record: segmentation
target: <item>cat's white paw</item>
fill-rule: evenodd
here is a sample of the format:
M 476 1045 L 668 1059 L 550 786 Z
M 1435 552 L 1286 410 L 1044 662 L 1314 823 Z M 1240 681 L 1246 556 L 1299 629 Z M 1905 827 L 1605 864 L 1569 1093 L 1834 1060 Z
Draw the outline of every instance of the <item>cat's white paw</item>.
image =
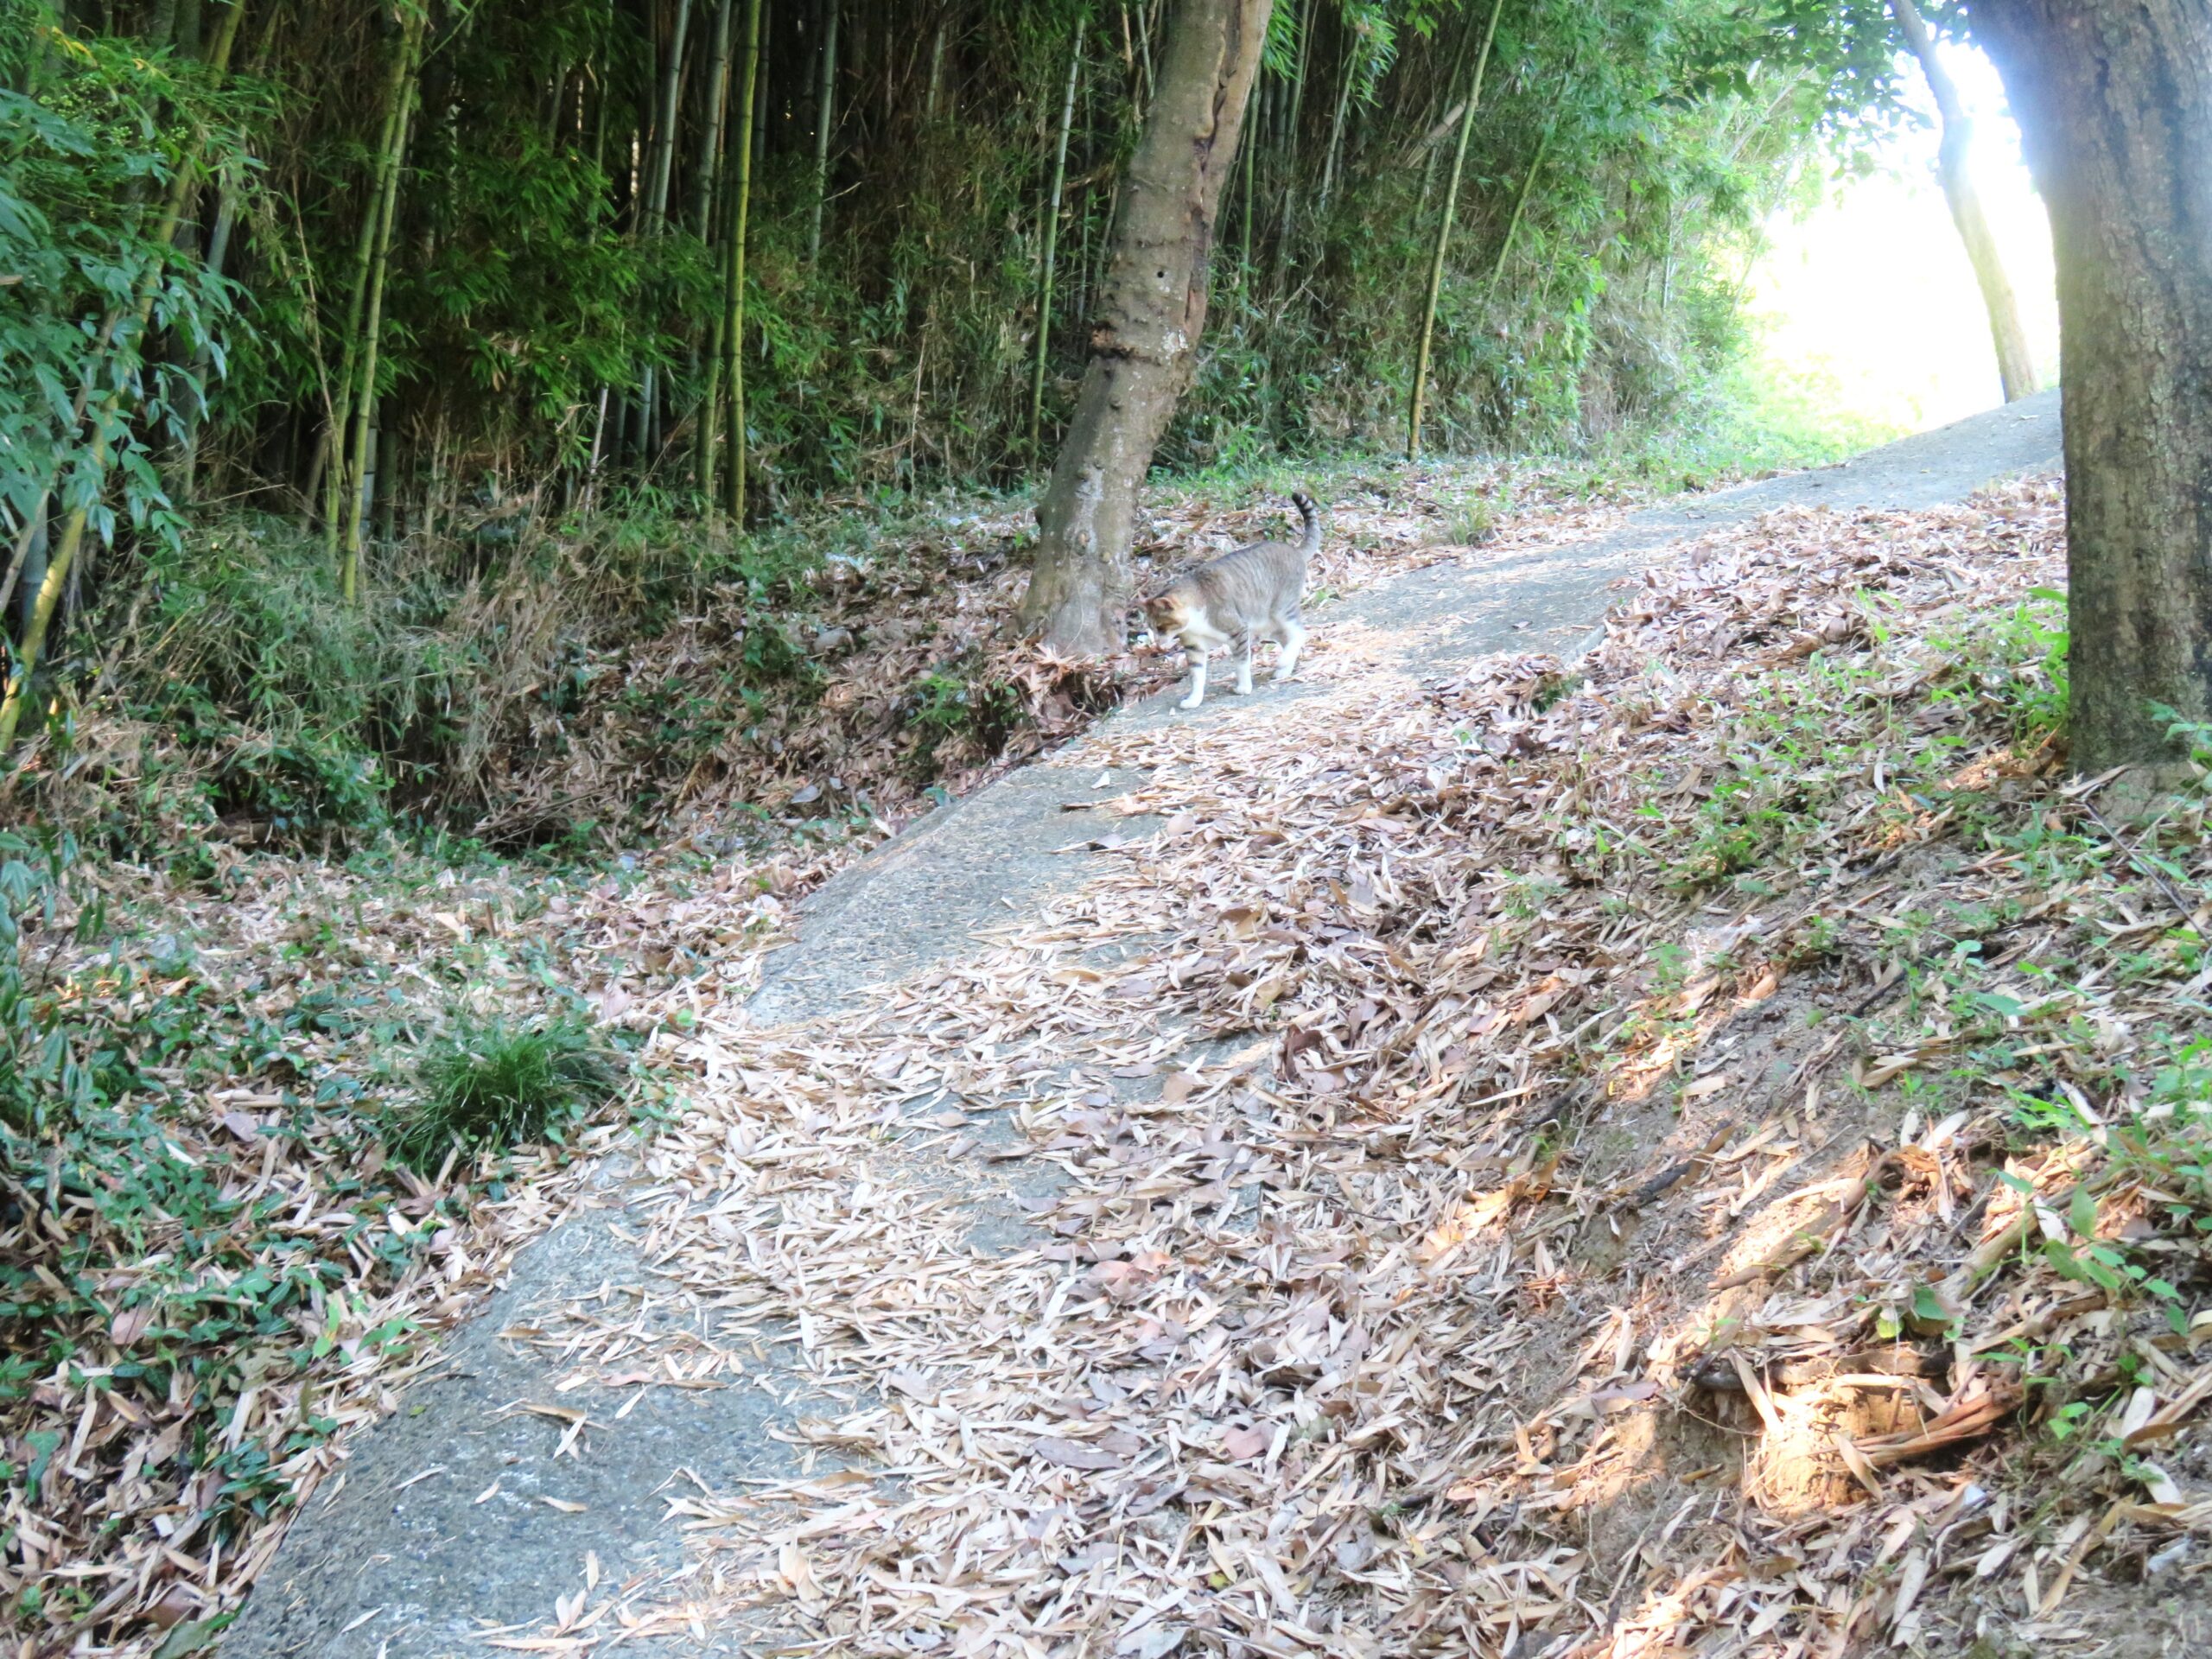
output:
M 1274 683 L 1281 683 L 1292 681 L 1295 677 L 1293 672 L 1279 670 L 1270 676 Z
M 1179 701 L 1177 706 L 1181 709 L 1186 711 L 1194 710 L 1201 706 L 1201 698 L 1193 695 Z

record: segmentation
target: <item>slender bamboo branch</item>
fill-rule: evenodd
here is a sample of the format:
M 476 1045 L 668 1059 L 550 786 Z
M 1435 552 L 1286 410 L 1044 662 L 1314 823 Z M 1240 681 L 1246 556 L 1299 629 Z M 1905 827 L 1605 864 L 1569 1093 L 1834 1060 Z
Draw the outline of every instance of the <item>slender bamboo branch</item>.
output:
M 1042 253 L 1036 340 L 1030 403 L 1029 440 L 1033 454 L 1039 449 L 1041 440 L 1041 408 L 1050 340 L 1057 238 L 1065 175 L 1068 149 L 1087 17 L 1079 14 L 1074 29 L 1058 137 L 1052 180 L 1042 230 Z
M 1418 457 L 1434 326 L 1449 244 L 1471 133 L 1479 104 L 1487 64 L 1504 0 L 1494 0 L 1476 63 L 1472 86 L 1465 102 L 1455 151 L 1442 209 L 1426 291 L 1417 355 L 1409 401 L 1407 451 L 1408 461 Z

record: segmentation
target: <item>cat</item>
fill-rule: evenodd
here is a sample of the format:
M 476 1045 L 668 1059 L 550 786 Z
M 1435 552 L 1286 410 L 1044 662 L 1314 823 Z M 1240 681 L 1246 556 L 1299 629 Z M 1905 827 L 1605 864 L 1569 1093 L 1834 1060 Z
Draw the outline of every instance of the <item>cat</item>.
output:
M 1304 526 L 1300 543 L 1264 541 L 1237 548 L 1181 576 L 1143 603 L 1147 622 L 1156 639 L 1180 640 L 1192 669 L 1191 690 L 1178 707 L 1191 711 L 1203 704 L 1210 654 L 1243 638 L 1236 690 L 1239 695 L 1250 694 L 1255 645 L 1262 635 L 1279 640 L 1281 649 L 1274 679 L 1289 681 L 1307 633 L 1299 614 L 1310 561 L 1319 549 L 1323 524 L 1313 497 L 1299 491 L 1291 497 Z

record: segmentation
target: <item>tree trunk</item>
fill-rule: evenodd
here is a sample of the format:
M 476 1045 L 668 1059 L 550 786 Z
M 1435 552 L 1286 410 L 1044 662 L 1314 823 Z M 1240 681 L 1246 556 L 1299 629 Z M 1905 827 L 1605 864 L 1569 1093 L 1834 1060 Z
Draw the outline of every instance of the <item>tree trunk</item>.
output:
M 827 15 L 822 48 L 815 139 L 814 178 L 808 245 L 808 263 L 810 268 L 818 262 L 829 181 L 829 163 L 834 124 L 839 8 L 838 0 L 824 0 L 823 9 Z
M 1033 454 L 1041 443 L 1041 405 L 1049 348 L 1057 235 L 1065 177 L 1066 160 L 1087 16 L 1079 15 L 1074 31 L 1058 130 L 1052 180 L 1042 228 L 1041 267 L 1036 345 L 1031 393 L 1029 437 Z
M 1410 397 L 1406 455 L 1410 461 L 1418 456 L 1435 318 L 1459 193 L 1471 130 L 1479 105 L 1488 61 L 1503 1 L 1494 0 L 1475 67 L 1473 83 L 1463 107 L 1456 149 L 1440 218 L 1427 288 L 1415 366 Z
M 2073 766 L 2091 775 L 2122 765 L 2140 768 L 2130 789 L 2152 791 L 2185 778 L 2186 745 L 2174 740 L 2154 703 L 2200 724 L 2212 721 L 2212 0 L 2132 0 L 2126 5 L 2082 6 L 2072 0 L 1978 0 L 1974 26 L 2001 71 L 2052 226 L 2060 320 L 2069 579 L 2070 739 Z
M 1154 103 L 1128 169 L 1111 270 L 1077 410 L 1038 513 L 1040 534 L 1035 568 L 1020 610 L 1021 624 L 1056 652 L 1074 656 L 1118 649 L 1130 586 L 1128 563 L 1138 494 L 1155 447 L 1192 372 L 1207 306 L 1210 255 L 1221 192 L 1234 167 L 1243 111 L 1263 43 L 1270 0 L 1180 0 L 1164 41 Z
M 1889 0 L 1905 41 L 1923 67 L 1942 119 L 1937 168 L 1948 206 L 1977 278 L 1988 315 L 2004 397 L 2007 403 L 2029 396 L 2038 388 L 2032 358 L 1997 244 L 1989 226 L 1968 168 L 1973 124 L 1912 0 Z

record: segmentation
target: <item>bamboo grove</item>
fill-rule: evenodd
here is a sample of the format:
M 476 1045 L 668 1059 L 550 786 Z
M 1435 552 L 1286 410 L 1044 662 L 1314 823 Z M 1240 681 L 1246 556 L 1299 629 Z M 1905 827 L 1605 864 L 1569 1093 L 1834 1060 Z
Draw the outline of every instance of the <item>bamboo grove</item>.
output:
M 571 512 L 648 499 L 742 526 L 856 488 L 1021 481 L 1047 461 L 1082 354 L 1170 0 L 0 0 L 0 515 L 14 664 L 0 743 L 12 735 L 27 671 L 67 615 L 91 613 L 118 559 L 210 514 L 257 514 L 320 539 L 329 580 L 353 602 L 383 550 L 499 516 Z M 1184 466 L 1345 443 L 1428 450 L 1592 433 L 1661 409 L 1731 347 L 1751 227 L 1802 175 L 1813 137 L 1884 109 L 1892 69 L 1880 7 L 1738 0 L 1278 0 L 1213 253 L 1216 303 L 1201 370 L 1160 459 Z

